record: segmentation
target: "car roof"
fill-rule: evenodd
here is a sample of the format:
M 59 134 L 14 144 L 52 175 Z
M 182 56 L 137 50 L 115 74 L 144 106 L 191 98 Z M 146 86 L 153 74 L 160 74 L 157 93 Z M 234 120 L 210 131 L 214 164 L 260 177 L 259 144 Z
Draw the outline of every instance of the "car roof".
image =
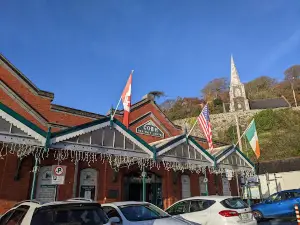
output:
M 99 205 L 101 204 L 90 200 L 82 199 L 68 199 L 70 200 L 62 201 L 57 201 L 46 203 L 43 204 L 43 203 L 33 200 L 27 200 L 17 203 L 14 207 L 14 208 L 19 206 L 24 205 L 35 207 L 37 208 L 51 206 L 63 205 L 74 204 L 72 205 L 79 204 L 99 204 Z
M 147 202 L 137 201 L 124 201 L 122 202 L 114 202 L 102 204 L 102 206 L 106 206 L 113 205 L 118 206 L 133 205 L 138 205 L 147 204 L 151 204 Z
M 179 201 L 191 200 L 200 199 L 209 200 L 213 200 L 220 201 L 230 198 L 241 198 L 238 196 L 222 196 L 216 195 L 213 195 L 209 196 L 196 196 L 188 198 L 186 198 Z

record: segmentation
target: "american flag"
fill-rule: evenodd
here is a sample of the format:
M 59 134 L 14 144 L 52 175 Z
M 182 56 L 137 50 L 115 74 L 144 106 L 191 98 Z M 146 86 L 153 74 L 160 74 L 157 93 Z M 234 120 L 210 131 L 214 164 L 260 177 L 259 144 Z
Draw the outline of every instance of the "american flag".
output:
M 210 122 L 208 106 L 206 105 L 205 105 L 202 110 L 201 114 L 198 116 L 197 120 L 200 125 L 200 126 L 202 130 L 203 131 L 208 143 L 209 147 L 209 148 L 212 152 L 213 148 L 212 135 L 211 123 Z

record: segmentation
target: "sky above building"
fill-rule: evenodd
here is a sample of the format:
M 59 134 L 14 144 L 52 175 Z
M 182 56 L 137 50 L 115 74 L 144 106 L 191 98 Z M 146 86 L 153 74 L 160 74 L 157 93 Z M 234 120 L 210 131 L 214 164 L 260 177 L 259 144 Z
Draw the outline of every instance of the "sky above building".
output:
M 135 70 L 132 87 L 133 102 L 140 100 L 147 92 L 155 90 L 164 91 L 168 98 L 185 97 L 200 97 L 200 91 L 206 83 L 215 78 L 222 77 L 230 78 L 230 55 L 233 54 L 242 82 L 246 82 L 261 75 L 266 75 L 282 79 L 284 70 L 294 64 L 300 64 L 300 0 L 250 0 L 246 1 L 234 0 L 223 1 L 219 0 L 191 0 L 187 1 L 181 0 L 100 0 L 32 0 L 26 1 L 18 0 L 0 1 L 0 52 L 41 89 L 56 93 L 54 103 L 98 113 L 106 113 L 112 105 L 116 106 L 131 70 Z

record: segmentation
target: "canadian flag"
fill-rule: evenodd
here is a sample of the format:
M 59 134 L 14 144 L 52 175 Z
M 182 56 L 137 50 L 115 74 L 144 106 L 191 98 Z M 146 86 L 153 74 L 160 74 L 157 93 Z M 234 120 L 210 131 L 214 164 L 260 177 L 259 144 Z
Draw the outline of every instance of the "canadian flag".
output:
M 126 85 L 124 89 L 121 97 L 122 99 L 124 111 L 123 119 L 123 123 L 128 129 L 129 125 L 129 118 L 131 103 L 131 92 L 132 76 L 133 70 L 130 75 Z

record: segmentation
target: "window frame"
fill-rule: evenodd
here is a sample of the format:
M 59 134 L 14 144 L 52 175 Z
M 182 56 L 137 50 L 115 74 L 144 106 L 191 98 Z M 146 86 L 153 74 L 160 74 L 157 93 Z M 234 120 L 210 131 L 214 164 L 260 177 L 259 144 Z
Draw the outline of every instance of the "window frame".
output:
M 216 201 L 207 199 L 192 199 L 194 200 L 190 200 L 189 213 L 192 213 L 199 212 L 209 209 L 212 205 L 216 203 Z M 209 204 L 209 206 L 200 210 L 196 211 L 191 212 L 193 211 L 191 211 L 192 202 L 197 202 L 199 204 L 200 201 L 203 207 L 203 204 L 206 202 L 210 203 Z
M 168 209 L 167 209 L 168 211 L 166 211 L 168 214 L 173 215 L 177 215 L 189 213 L 190 204 L 190 200 L 184 200 L 176 203 Z M 174 208 L 178 207 L 179 204 L 186 204 L 185 208 L 186 206 L 187 208 L 187 212 L 175 213 L 169 213 L 169 211 L 176 209 Z
M 21 212 L 23 213 L 16 223 L 16 225 L 21 225 L 24 219 L 30 208 L 30 206 L 26 205 L 21 205 L 9 211 L 3 215 L 0 219 L 1 219 L 9 213 L 10 213 L 9 217 L 6 220 L 3 225 L 5 225 L 12 219 L 16 212 Z

